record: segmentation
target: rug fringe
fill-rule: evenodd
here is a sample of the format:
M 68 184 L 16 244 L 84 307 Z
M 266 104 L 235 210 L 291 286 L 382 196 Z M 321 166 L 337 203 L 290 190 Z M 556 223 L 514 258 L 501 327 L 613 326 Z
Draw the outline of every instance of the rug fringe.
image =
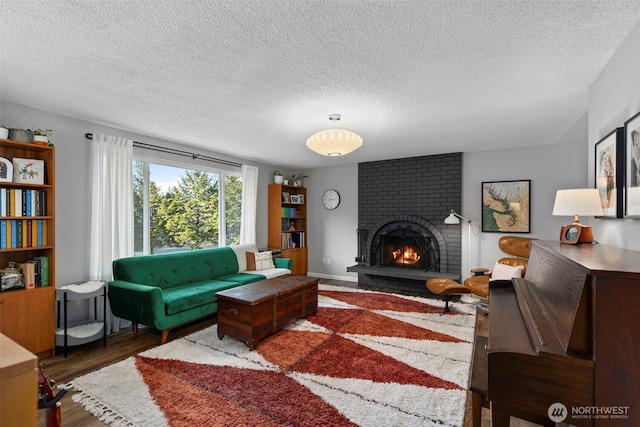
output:
M 72 395 L 72 400 L 81 405 L 89 412 L 98 418 L 101 422 L 114 427 L 136 427 L 136 424 L 129 421 L 123 416 L 100 401 L 94 398 L 72 383 L 69 383 L 65 385 L 67 389 L 72 391 L 76 391 L 80 392 Z

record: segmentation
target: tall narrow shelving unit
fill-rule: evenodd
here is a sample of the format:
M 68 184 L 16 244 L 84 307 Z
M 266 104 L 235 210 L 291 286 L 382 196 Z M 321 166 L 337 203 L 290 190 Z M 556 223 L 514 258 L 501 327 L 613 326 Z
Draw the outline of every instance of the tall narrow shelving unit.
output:
M 46 200 L 45 211 L 37 212 L 33 210 L 24 215 L 19 215 L 9 212 L 0 217 L 0 221 L 5 221 L 5 231 L 7 222 L 11 222 L 11 226 L 21 224 L 24 238 L 20 245 L 6 244 L 0 246 L 0 268 L 5 269 L 10 262 L 23 263 L 45 257 L 48 265 L 48 280 L 46 286 L 0 292 L 0 332 L 31 352 L 41 357 L 53 356 L 55 346 L 55 303 L 56 299 L 55 274 L 55 151 L 53 147 L 0 139 L 0 156 L 11 162 L 15 158 L 42 160 L 44 167 L 44 184 L 36 184 L 13 182 L 0 182 L 0 188 L 6 189 L 5 194 L 9 194 L 11 190 L 25 192 L 29 190 L 38 192 Z M 28 234 L 29 229 L 37 234 Z
M 307 191 L 305 187 L 301 187 L 278 184 L 270 184 L 268 195 L 268 245 L 271 250 L 281 250 L 282 257 L 292 259 L 292 274 L 303 275 L 307 273 L 308 266 L 307 237 Z

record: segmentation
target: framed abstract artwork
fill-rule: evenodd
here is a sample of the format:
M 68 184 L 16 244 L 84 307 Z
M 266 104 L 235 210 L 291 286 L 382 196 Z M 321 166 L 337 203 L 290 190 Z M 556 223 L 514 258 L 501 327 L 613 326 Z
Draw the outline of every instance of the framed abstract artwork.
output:
M 611 132 L 595 144 L 595 188 L 599 191 L 603 217 L 622 218 L 624 209 L 624 201 L 623 197 L 624 193 L 623 185 L 624 181 L 624 128 L 620 127 Z
M 626 168 L 624 198 L 625 208 L 624 217 L 640 218 L 640 111 L 625 122 L 624 130 L 625 134 L 625 160 L 624 164 Z
M 517 233 L 530 233 L 530 202 L 531 180 L 519 180 L 515 181 L 504 181 L 482 182 L 482 232 L 488 232 Z

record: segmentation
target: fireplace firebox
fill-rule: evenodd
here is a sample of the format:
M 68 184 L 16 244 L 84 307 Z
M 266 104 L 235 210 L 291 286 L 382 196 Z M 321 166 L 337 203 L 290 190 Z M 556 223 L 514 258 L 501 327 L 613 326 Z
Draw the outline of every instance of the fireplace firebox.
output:
M 399 230 L 399 231 L 380 236 L 380 265 L 383 266 L 418 269 L 429 271 L 433 269 L 431 258 L 432 244 L 429 237 L 406 230 Z
M 391 269 L 398 270 L 400 275 L 404 275 L 402 271 L 446 272 L 446 247 L 441 233 L 435 226 L 425 219 L 409 215 L 399 215 L 385 218 L 372 236 L 367 238 L 365 247 L 370 250 L 356 258 L 359 262 L 368 261 L 368 266 L 385 267 L 387 272 Z M 359 236 L 364 230 L 359 229 Z

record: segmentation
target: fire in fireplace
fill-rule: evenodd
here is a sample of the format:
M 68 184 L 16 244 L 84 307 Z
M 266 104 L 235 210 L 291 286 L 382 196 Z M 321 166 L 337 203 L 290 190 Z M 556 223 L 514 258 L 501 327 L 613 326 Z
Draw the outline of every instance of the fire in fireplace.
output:
M 430 257 L 431 243 L 428 237 L 415 233 L 408 232 L 405 230 L 401 233 L 395 233 L 381 236 L 381 266 L 387 266 L 400 267 L 422 269 L 428 272 L 431 268 L 431 255 Z
M 393 259 L 393 263 L 397 265 L 417 265 L 422 258 L 422 257 L 417 250 L 411 246 L 405 246 L 391 252 Z

